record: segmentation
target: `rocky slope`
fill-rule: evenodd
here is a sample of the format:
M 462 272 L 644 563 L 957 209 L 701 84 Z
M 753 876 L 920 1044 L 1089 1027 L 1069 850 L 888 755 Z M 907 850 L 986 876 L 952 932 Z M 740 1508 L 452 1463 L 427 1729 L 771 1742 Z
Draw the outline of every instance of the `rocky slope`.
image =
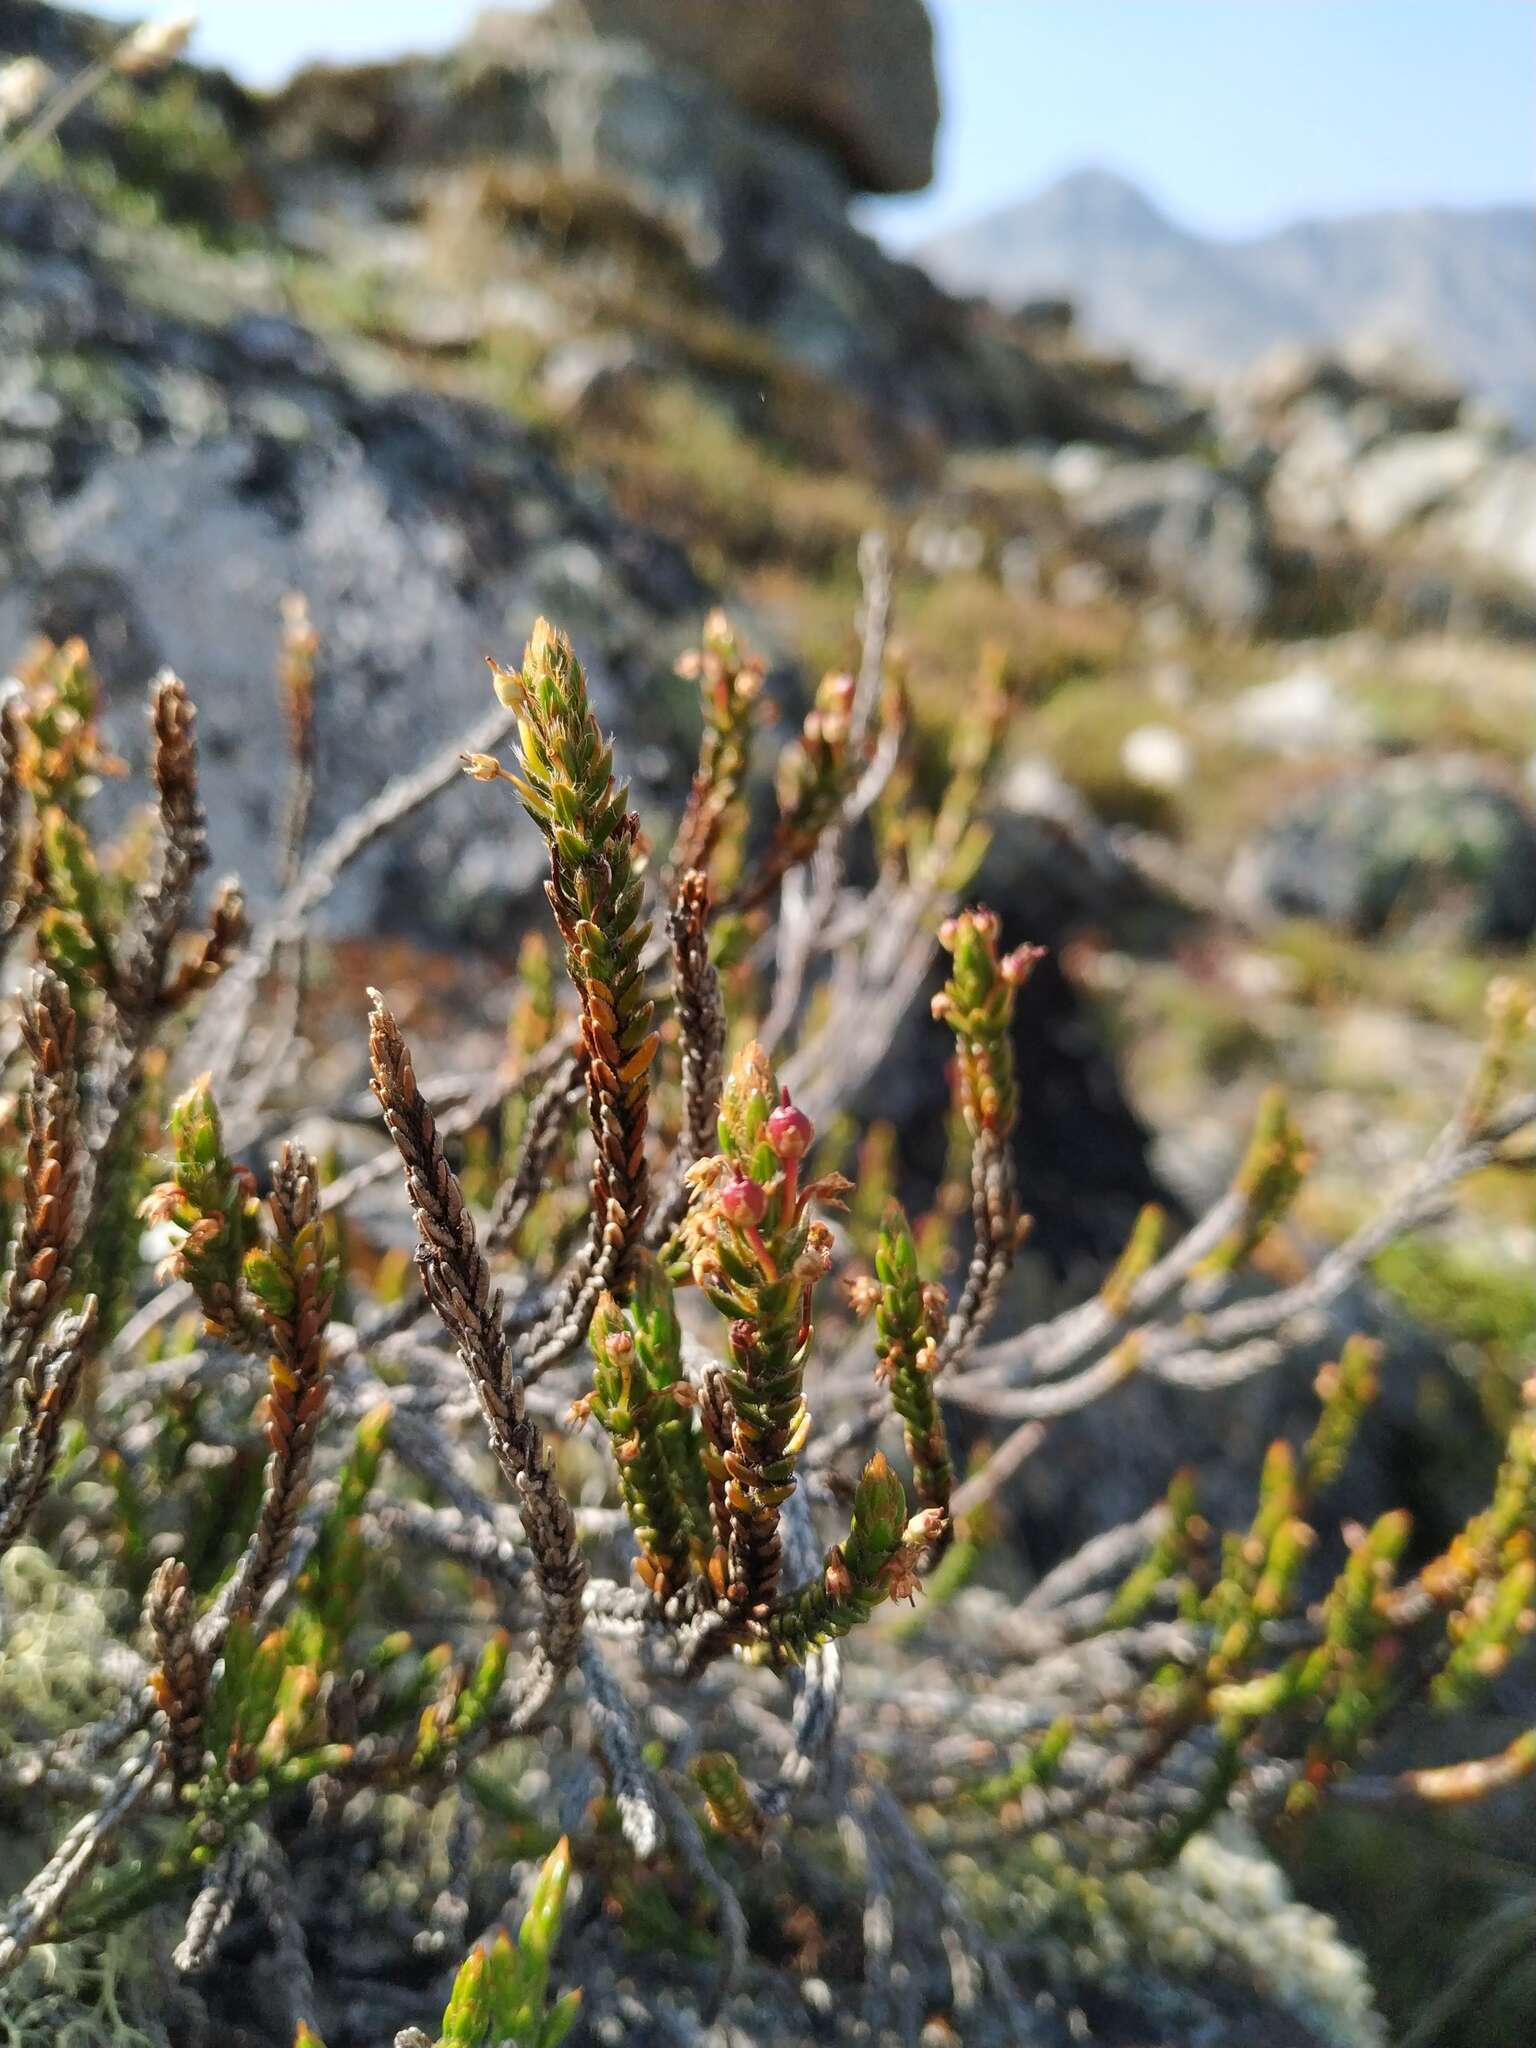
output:
M 1279 341 L 1333 347 L 1360 341 L 1400 346 L 1492 400 L 1528 431 L 1536 430 L 1536 210 L 1518 205 L 1470 209 L 1429 208 L 1300 222 L 1261 236 L 1229 240 L 1198 235 L 1168 217 L 1134 185 L 1108 172 L 1089 170 L 1064 178 L 1042 193 L 933 238 L 919 253 L 926 268 L 950 289 L 988 293 L 1005 305 L 1053 292 L 1075 299 L 1090 330 L 1114 345 L 1130 346 L 1168 372 L 1205 378 L 1242 371 Z

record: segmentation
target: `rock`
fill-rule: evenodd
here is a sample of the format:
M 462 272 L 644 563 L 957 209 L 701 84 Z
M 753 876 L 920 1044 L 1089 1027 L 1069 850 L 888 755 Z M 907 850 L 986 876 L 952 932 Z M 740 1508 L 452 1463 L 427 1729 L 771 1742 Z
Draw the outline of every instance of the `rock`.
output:
M 1104 393 L 1041 358 L 1027 340 L 943 293 L 917 266 L 894 259 L 849 220 L 849 178 L 821 149 L 768 121 L 662 50 L 657 41 L 593 35 L 572 5 L 531 15 L 513 12 L 452 56 L 354 70 L 312 69 L 244 113 L 259 131 L 262 166 L 285 235 L 299 232 L 339 270 L 378 271 L 378 239 L 401 238 L 395 280 L 401 303 L 441 287 L 429 257 L 433 237 L 466 237 L 496 281 L 548 284 L 568 301 L 568 331 L 576 333 L 623 282 L 632 326 L 656 303 L 658 341 L 687 339 L 689 308 L 739 324 L 746 367 L 765 354 L 846 388 L 916 432 L 978 443 L 1110 433 L 1138 447 L 1152 438 L 1118 419 L 1124 393 Z M 916 0 L 851 0 L 818 8 L 777 0 L 771 5 L 729 9 L 732 38 L 753 45 L 763 20 L 805 14 L 835 25 L 922 15 Z M 614 2 L 616 18 L 649 24 L 672 11 Z M 725 18 L 715 0 L 698 0 L 681 14 Z M 907 146 L 883 103 L 880 125 L 894 147 Z M 863 61 L 883 48 L 887 31 L 873 26 Z M 804 61 L 797 35 L 783 37 L 789 62 Z
M 1190 456 L 1152 461 L 1111 461 L 1100 466 L 1096 476 L 1086 463 L 1075 473 L 1058 462 L 1052 474 L 1066 496 L 1068 512 L 1080 533 L 1097 541 L 1129 570 L 1178 595 L 1204 620 L 1228 630 L 1250 630 L 1263 618 L 1271 599 L 1265 526 L 1255 500 L 1222 474 Z
M 1243 692 L 1230 707 L 1233 736 L 1248 746 L 1293 757 L 1348 751 L 1362 744 L 1368 735 L 1370 725 L 1358 706 L 1348 702 L 1327 670 L 1305 665 L 1286 676 Z
M 653 365 L 649 353 L 628 335 L 612 333 L 603 335 L 584 336 L 561 342 L 545 357 L 539 373 L 539 392 L 555 413 L 566 418 L 579 413 L 589 418 L 611 407 L 644 380 Z
M 1512 580 L 1528 592 L 1536 590 L 1536 453 L 1524 452 L 1512 455 L 1486 470 L 1431 524 L 1434 535 L 1478 569 Z
M 1188 740 L 1174 728 L 1162 725 L 1145 725 L 1136 728 L 1126 735 L 1121 747 L 1121 765 L 1129 778 L 1147 788 L 1168 791 L 1179 789 L 1188 783 L 1193 769 L 1193 754 Z
M 1112 465 L 1113 458 L 1105 448 L 1088 442 L 1072 442 L 1059 449 L 1049 463 L 1047 473 L 1055 489 L 1070 499 L 1090 491 L 1101 482 Z
M 283 593 L 305 591 L 323 642 L 317 708 L 319 833 L 480 719 L 491 706 L 483 655 L 516 653 L 539 610 L 568 627 L 588 665 L 602 714 L 666 783 L 680 783 L 686 763 L 656 746 L 670 734 L 658 705 L 672 654 L 695 622 L 705 597 L 679 553 L 617 519 L 594 488 L 574 485 L 507 415 L 421 391 L 360 390 L 312 335 L 287 320 L 240 318 L 198 325 L 150 310 L 158 284 L 139 267 L 120 276 L 99 252 L 97 223 L 64 195 L 32 187 L 0 199 L 0 343 L 6 363 L 12 486 L 0 496 L 0 662 L 12 661 L 35 632 L 85 634 L 102 669 L 113 743 L 137 765 L 145 754 L 144 685 L 162 662 L 184 675 L 196 701 L 215 872 L 238 871 L 257 903 L 272 893 L 272 833 L 284 790 L 282 719 L 273 680 Z M 352 871 L 331 906 L 333 930 L 396 929 L 434 938 L 499 936 L 537 894 L 543 857 L 507 812 L 456 794 L 421 812 Z M 142 784 L 103 791 L 104 802 L 142 797 Z M 691 710 L 680 687 L 678 737 Z
M 1292 1344 L 1283 1363 L 1232 1388 L 1196 1390 L 1135 1374 L 1109 1397 L 1052 1425 L 1050 1456 L 1030 1459 L 1006 1498 L 1014 1534 L 1041 1571 L 1104 1530 L 1139 1513 L 1164 1492 L 1177 1467 L 1194 1471 L 1203 1511 L 1217 1528 L 1246 1526 L 1253 1509 L 1257 1478 L 1267 1447 L 1280 1435 L 1298 1445 L 1316 1420 L 1316 1371 L 1352 1333 L 1374 1336 L 1383 1343 L 1382 1393 L 1363 1426 L 1331 1502 L 1319 1556 L 1308 1568 L 1316 1585 L 1342 1563 L 1341 1526 L 1352 1520 L 1368 1524 L 1386 1510 L 1408 1507 L 1425 1544 L 1443 1542 L 1478 1505 L 1483 1480 L 1467 1449 L 1479 1436 L 1477 1400 L 1437 1340 L 1366 1285 L 1352 1285 L 1308 1339 Z M 1266 1292 L 1266 1282 L 1244 1281 L 1242 1296 Z
M 922 0 L 754 0 L 752 7 L 723 7 L 709 0 L 558 0 L 562 12 L 583 18 L 600 35 L 639 39 L 662 56 L 706 77 L 753 115 L 809 140 L 835 160 L 854 189 L 874 194 L 920 191 L 932 178 L 939 109 L 932 27 Z M 480 16 L 470 40 L 493 48 L 515 38 L 524 24 L 498 8 Z
M 1072 332 L 1076 324 L 1077 307 L 1071 298 L 1053 295 L 1027 297 L 1013 309 L 1013 318 L 1022 326 L 1044 336 L 1063 338 Z
M 1292 418 L 1267 482 L 1266 504 L 1277 527 L 1301 533 L 1325 532 L 1345 525 L 1345 505 L 1350 474 L 1365 452 L 1366 438 L 1358 423 L 1330 405 L 1313 402 Z
M 973 573 L 982 565 L 986 555 L 986 537 L 977 526 L 966 523 L 953 523 L 939 519 L 918 518 L 909 529 L 906 546 L 909 556 L 928 574 L 934 576 Z
M 1344 359 L 1292 351 L 1254 373 L 1224 427 L 1230 439 L 1260 439 L 1274 452 L 1264 499 L 1278 529 L 1299 536 L 1341 533 L 1371 549 L 1407 536 L 1414 542 L 1412 560 L 1395 564 L 1396 599 L 1406 623 L 1432 623 L 1464 592 L 1488 631 L 1522 637 L 1530 630 L 1526 602 L 1536 587 L 1536 453 L 1515 446 L 1508 425 L 1486 405 L 1463 400 L 1451 387 L 1394 359 Z M 1446 580 L 1439 586 L 1412 581 L 1438 570 Z
M 1452 376 L 1411 347 L 1389 337 L 1362 333 L 1344 345 L 1341 356 L 1348 371 L 1358 379 L 1367 397 L 1387 412 L 1392 433 L 1435 432 L 1448 430 L 1464 419 L 1465 390 Z
M 1341 495 L 1344 520 L 1358 537 L 1369 542 L 1384 539 L 1416 523 L 1488 471 L 1493 454 L 1486 436 L 1469 430 L 1434 433 L 1417 433 L 1386 439 L 1348 467 Z
M 1462 414 L 1463 393 L 1454 385 L 1399 350 L 1358 346 L 1340 353 L 1287 342 L 1263 354 L 1243 383 L 1243 398 L 1257 411 L 1272 418 L 1321 405 L 1342 413 L 1369 402 L 1377 411 L 1380 431 L 1400 434 L 1442 431 L 1455 425 Z
M 1228 436 L 1247 445 L 1256 441 L 1273 452 L 1267 499 L 1277 522 L 1299 533 L 1341 528 L 1372 544 L 1414 525 L 1485 472 L 1510 448 L 1510 429 L 1486 407 L 1469 402 L 1453 386 L 1393 352 L 1356 350 L 1344 356 L 1288 347 L 1267 358 L 1246 380 L 1225 423 Z
M 1240 384 L 1241 398 L 1265 415 L 1283 415 L 1304 402 L 1322 399 L 1336 407 L 1350 405 L 1361 395 L 1361 384 L 1336 355 L 1299 343 L 1283 342 L 1262 353 Z
M 1451 928 L 1465 944 L 1523 941 L 1536 931 L 1536 818 L 1512 787 L 1481 762 L 1461 757 L 1392 760 L 1363 777 L 1334 781 L 1313 792 L 1241 849 L 1228 884 L 1235 903 L 1250 916 L 1313 917 L 1368 937 L 1388 926 L 1426 918 Z

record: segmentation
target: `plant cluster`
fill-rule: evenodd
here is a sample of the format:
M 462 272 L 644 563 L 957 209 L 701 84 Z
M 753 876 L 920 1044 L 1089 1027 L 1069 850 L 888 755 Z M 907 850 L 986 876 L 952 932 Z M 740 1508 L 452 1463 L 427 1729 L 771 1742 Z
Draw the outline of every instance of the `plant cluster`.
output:
M 282 1981 L 263 2038 L 359 2042 L 390 2006 L 341 1992 L 334 1880 L 361 1838 L 419 1918 L 403 1995 L 445 1971 L 440 2044 L 557 2043 L 579 2022 L 575 1996 L 545 2005 L 563 1909 L 574 1923 L 562 1970 L 626 2039 L 626 1942 L 673 1955 L 692 2010 L 771 1980 L 789 1944 L 848 1943 L 866 2038 L 910 2038 L 936 2008 L 970 2041 L 1045 2041 L 1038 1964 L 1054 1936 L 1115 1901 L 1150 1926 L 1221 1815 L 1293 1829 L 1326 1794 L 1369 1784 L 1372 1743 L 1411 1706 L 1449 1712 L 1495 1684 L 1536 1623 L 1536 1380 L 1527 1385 L 1488 1504 L 1444 1545 L 1419 1547 L 1403 1513 L 1346 1531 L 1339 1563 L 1321 1570 L 1323 1514 L 1385 1369 L 1377 1346 L 1352 1338 L 1320 1374 L 1311 1433 L 1270 1448 L 1246 1527 L 1212 1529 L 1191 1476 L 990 1617 L 984 1655 L 965 1645 L 966 1586 L 994 1541 L 992 1502 L 1060 1418 L 1143 1374 L 1192 1391 L 1233 1385 L 1282 1363 L 1298 1331 L 1468 1172 L 1520 1154 L 1536 1101 L 1515 1091 L 1533 1007 L 1512 985 L 1493 991 L 1489 1050 L 1433 1153 L 1381 1215 L 1282 1289 L 1240 1284 L 1296 1199 L 1308 1156 L 1282 1102 L 1268 1099 L 1227 1195 L 1171 1243 L 1148 1211 L 1099 1293 L 1047 1321 L 996 1334 L 1025 1225 L 1014 1162 L 1031 1083 L 1020 997 L 1040 956 L 964 897 L 986 841 L 977 810 L 1008 706 L 994 675 L 954 740 L 955 777 L 930 812 L 916 804 L 902 700 L 884 651 L 889 577 L 871 548 L 858 672 L 828 677 L 776 768 L 777 823 L 748 829 L 763 673 L 718 614 L 682 672 L 701 686 L 705 740 L 661 884 L 571 644 L 541 621 L 517 670 L 492 664 L 499 712 L 461 759 L 488 807 L 506 783 L 542 837 L 569 1001 L 532 947 L 513 1003 L 510 1068 L 437 1101 L 385 996 L 374 994 L 366 1048 L 386 1143 L 343 1173 L 291 1140 L 264 1166 L 265 1095 L 302 1057 L 292 1023 L 309 920 L 349 857 L 458 770 L 432 762 L 317 846 L 307 842 L 317 640 L 294 605 L 282 656 L 295 759 L 276 912 L 251 936 L 232 884 L 194 914 L 206 854 L 188 693 L 167 675 L 151 691 L 155 807 L 146 828 L 102 845 L 89 799 L 109 771 L 85 649 L 40 649 L 0 710 L 5 939 L 34 963 L 15 1013 L 1 1149 L 11 1251 L 0 1314 L 0 1552 L 51 1559 L 126 1609 L 96 1716 L 56 1727 L 20 1691 L 27 1605 L 0 1579 L 0 1808 L 60 1823 L 0 1913 L 0 1977 L 39 1997 L 39 1952 L 94 1953 L 123 1926 L 181 1929 L 167 1956 L 145 1941 L 162 2038 L 192 2038 L 234 1926 L 257 1927 Z M 912 1221 L 870 1147 L 854 1184 L 839 1112 L 878 1068 L 940 957 L 932 1014 L 952 1035 L 957 1201 L 931 1190 Z M 1536 1771 L 1536 1737 L 1392 1781 L 1392 1797 L 1464 1802 Z M 392 1293 L 356 1197 L 392 1177 L 404 1186 L 421 1289 Z M 1379 2039 L 1362 1994 L 1327 2007 L 1336 2040 Z M 513 1942 L 502 1871 L 543 1860 Z M 1218 1968 L 1252 1969 L 1237 1937 Z

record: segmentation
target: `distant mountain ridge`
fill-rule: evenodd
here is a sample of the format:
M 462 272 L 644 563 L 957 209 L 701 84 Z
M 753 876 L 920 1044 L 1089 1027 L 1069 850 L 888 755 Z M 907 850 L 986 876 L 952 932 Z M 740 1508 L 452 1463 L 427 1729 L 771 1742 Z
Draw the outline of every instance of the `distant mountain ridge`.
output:
M 1198 235 L 1173 221 L 1133 183 L 1105 170 L 1084 170 L 1061 179 L 1037 195 L 934 238 L 919 249 L 918 258 L 942 286 L 1011 304 L 1039 294 L 1063 294 L 1075 300 L 1086 331 L 1178 374 L 1211 377 L 1243 369 L 1277 341 L 1341 344 L 1364 341 L 1395 344 L 1492 399 L 1528 431 L 1536 430 L 1536 207 L 1517 204 L 1461 209 L 1431 207 L 1304 221 L 1258 236 L 1229 241 Z

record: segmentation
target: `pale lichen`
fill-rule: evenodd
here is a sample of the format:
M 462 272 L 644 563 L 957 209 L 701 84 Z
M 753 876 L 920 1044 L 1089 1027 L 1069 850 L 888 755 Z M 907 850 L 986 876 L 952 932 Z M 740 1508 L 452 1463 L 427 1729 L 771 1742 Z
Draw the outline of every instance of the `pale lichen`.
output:
M 107 1676 L 107 1659 L 119 1645 L 113 1622 L 122 1604 L 111 1590 L 68 1575 L 37 1547 L 21 1543 L 0 1557 L 0 1758 L 16 1741 L 51 1736 L 110 1709 L 122 1689 Z

